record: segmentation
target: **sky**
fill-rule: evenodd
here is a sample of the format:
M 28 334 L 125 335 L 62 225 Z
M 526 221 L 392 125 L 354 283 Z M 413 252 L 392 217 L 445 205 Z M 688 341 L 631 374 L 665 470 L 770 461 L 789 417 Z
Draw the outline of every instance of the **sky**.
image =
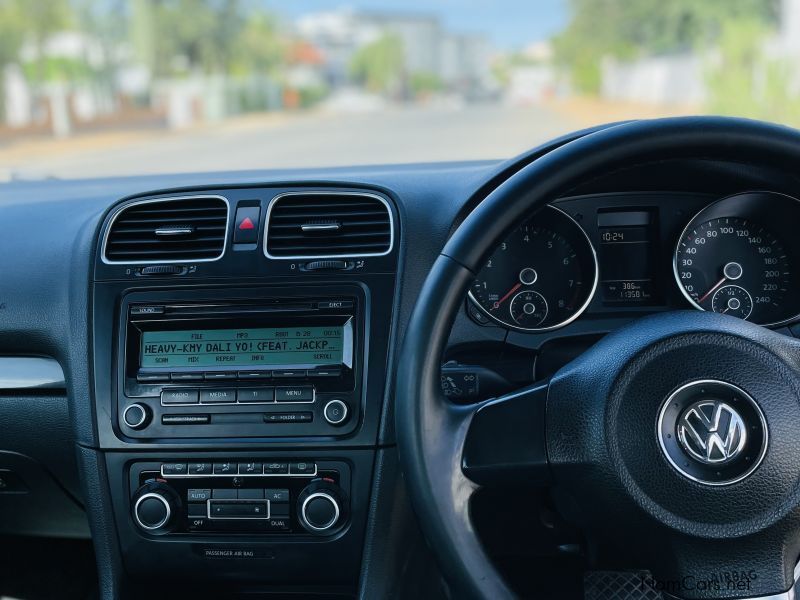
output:
M 448 31 L 460 33 L 485 33 L 498 49 L 516 49 L 533 42 L 544 40 L 561 30 L 567 23 L 567 0 L 341 0 L 261 0 L 264 6 L 291 19 L 313 12 L 328 11 L 346 7 L 359 10 L 435 14 L 439 16 Z

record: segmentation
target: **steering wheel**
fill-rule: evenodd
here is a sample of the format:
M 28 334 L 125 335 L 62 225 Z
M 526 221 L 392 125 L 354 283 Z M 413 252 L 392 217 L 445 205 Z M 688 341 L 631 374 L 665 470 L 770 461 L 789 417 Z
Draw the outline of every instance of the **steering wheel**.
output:
M 697 158 L 766 165 L 794 172 L 800 165 L 800 131 L 739 119 L 693 117 L 627 123 L 592 133 L 547 153 L 508 178 L 469 214 L 449 239 L 427 277 L 407 327 L 397 371 L 395 391 L 398 450 L 415 513 L 455 597 L 505 598 L 515 596 L 482 547 L 470 518 L 470 499 L 480 487 L 523 481 L 552 487 L 559 511 L 606 546 L 644 562 L 665 591 L 680 598 L 794 598 L 794 571 L 800 550 L 800 341 L 732 317 L 699 311 L 676 311 L 643 318 L 611 333 L 548 380 L 472 406 L 457 406 L 445 400 L 440 389 L 440 361 L 452 326 L 469 286 L 495 246 L 522 220 L 579 183 L 612 170 L 650 161 Z

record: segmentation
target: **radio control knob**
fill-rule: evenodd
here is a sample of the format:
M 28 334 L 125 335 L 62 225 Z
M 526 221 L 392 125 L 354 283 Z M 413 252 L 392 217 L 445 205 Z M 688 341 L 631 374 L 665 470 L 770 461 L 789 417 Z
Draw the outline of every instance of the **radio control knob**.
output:
M 330 424 L 336 426 L 344 424 L 347 420 L 349 416 L 349 410 L 346 403 L 338 399 L 333 399 L 326 403 L 323 410 L 323 414 L 326 421 Z
M 340 528 L 346 517 L 346 502 L 344 494 L 340 487 L 328 480 L 318 479 L 310 483 L 300 494 L 298 498 L 298 513 L 301 524 L 308 532 L 317 535 L 330 535 Z
M 164 483 L 152 482 L 144 485 L 137 490 L 132 499 L 132 516 L 137 526 L 145 532 L 155 535 L 162 535 L 171 531 L 181 508 L 180 499 L 174 490 Z
M 123 413 L 123 422 L 134 430 L 142 429 L 149 424 L 151 417 L 150 409 L 145 405 L 139 403 L 135 403 L 127 406 Z

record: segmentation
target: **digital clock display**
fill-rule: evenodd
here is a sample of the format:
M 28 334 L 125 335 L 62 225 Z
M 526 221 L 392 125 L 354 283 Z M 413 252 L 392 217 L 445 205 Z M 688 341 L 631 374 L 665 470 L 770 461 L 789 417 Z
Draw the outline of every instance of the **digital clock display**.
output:
M 249 367 L 279 365 L 305 365 L 312 366 L 342 364 L 344 356 L 345 340 L 345 327 L 341 325 L 324 326 L 269 328 L 217 329 L 182 330 L 176 331 L 147 331 L 142 333 L 141 343 L 140 366 L 146 368 L 171 367 Z
M 656 292 L 653 273 L 656 257 L 654 218 L 649 210 L 600 213 L 598 217 L 599 250 L 601 279 L 600 286 L 603 302 L 607 304 L 653 304 L 656 300 L 655 296 Z

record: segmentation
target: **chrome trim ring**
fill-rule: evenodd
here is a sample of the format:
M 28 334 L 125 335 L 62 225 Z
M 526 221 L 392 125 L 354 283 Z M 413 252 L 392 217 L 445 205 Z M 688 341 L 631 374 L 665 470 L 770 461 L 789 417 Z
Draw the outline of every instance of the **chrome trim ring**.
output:
M 150 531 L 158 529 L 166 524 L 169 520 L 171 516 L 171 508 L 168 501 L 161 495 L 153 492 L 149 492 L 141 496 L 136 502 L 134 506 L 134 511 L 133 511 L 136 522 L 142 528 Z M 163 520 L 153 526 L 145 525 L 141 520 L 138 514 L 138 510 L 141 503 L 145 500 L 150 498 L 154 498 L 162 502 L 166 509 L 166 514 Z
M 305 525 L 310 528 L 316 531 L 325 531 L 333 527 L 340 517 L 340 511 L 338 503 L 330 494 L 323 492 L 316 492 L 309 495 L 303 502 L 301 506 L 301 514 Z M 332 519 L 323 526 L 318 527 L 310 523 L 306 515 L 306 507 L 311 500 L 320 497 L 328 499 L 334 505 L 334 515 Z
M 125 203 L 115 209 L 105 229 L 101 246 L 101 259 L 103 263 L 110 265 L 129 265 L 142 264 L 146 265 L 157 264 L 214 262 L 219 260 L 226 254 L 231 217 L 231 209 L 229 200 L 223 196 L 212 194 L 199 194 L 192 196 L 180 196 L 161 198 L 138 200 Z M 125 261 L 109 260 L 106 255 L 108 239 L 112 228 L 119 215 L 129 208 L 142 204 L 177 201 L 204 199 L 221 199 L 226 205 L 227 215 L 226 213 L 225 231 L 222 250 L 216 258 L 192 259 L 169 259 L 149 261 Z

